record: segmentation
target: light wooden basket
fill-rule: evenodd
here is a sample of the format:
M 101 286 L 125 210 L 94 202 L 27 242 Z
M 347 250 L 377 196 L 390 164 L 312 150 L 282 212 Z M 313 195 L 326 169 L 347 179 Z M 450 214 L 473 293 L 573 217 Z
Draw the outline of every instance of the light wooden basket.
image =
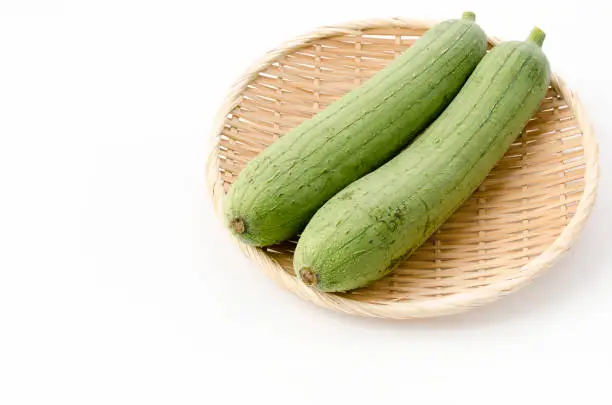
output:
M 302 284 L 292 272 L 292 254 L 296 240 L 263 249 L 251 247 L 235 239 L 238 246 L 281 286 L 318 305 L 351 314 L 398 319 L 430 317 L 456 313 L 491 302 L 525 285 L 550 266 L 574 241 L 588 216 L 595 198 L 598 179 L 597 143 L 580 101 L 558 76 L 553 75 L 550 89 L 539 111 L 479 189 L 446 223 L 435 235 L 388 276 L 366 288 L 339 294 L 320 293 Z M 220 113 L 213 134 L 213 145 L 207 168 L 208 183 L 215 208 L 221 215 L 225 193 L 246 163 L 285 133 L 370 77 L 408 47 L 431 26 L 433 22 L 398 19 L 360 21 L 332 27 L 325 27 L 290 41 L 267 54 L 244 74 L 232 88 Z M 491 47 L 499 41 L 490 38 Z

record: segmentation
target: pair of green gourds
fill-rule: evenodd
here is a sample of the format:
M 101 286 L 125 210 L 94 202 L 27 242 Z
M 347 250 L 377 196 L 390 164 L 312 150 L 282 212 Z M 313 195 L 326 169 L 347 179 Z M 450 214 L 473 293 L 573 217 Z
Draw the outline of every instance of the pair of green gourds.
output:
M 545 34 L 536 27 L 526 42 L 507 42 L 497 45 L 486 55 L 487 37 L 477 24 L 473 13 L 464 13 L 463 19 L 445 21 L 433 27 L 393 62 L 362 85 L 279 139 L 247 165 L 230 188 L 225 205 L 226 222 L 233 233 L 249 244 L 263 246 L 274 244 L 294 236 L 303 230 L 294 255 L 294 269 L 304 283 L 326 292 L 344 291 L 364 286 L 388 274 L 396 263 L 419 247 L 469 197 L 507 150 L 540 105 L 549 84 L 549 65 L 541 49 Z

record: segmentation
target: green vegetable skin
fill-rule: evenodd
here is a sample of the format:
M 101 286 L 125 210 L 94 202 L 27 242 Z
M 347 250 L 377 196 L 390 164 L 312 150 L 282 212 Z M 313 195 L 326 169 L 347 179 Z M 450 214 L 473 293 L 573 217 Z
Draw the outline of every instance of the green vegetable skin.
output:
M 229 228 L 244 241 L 252 245 L 263 246 L 286 240 L 301 231 L 317 209 L 344 187 L 388 161 L 439 115 L 458 92 L 485 53 L 487 37 L 475 22 L 473 13 L 465 13 L 463 19 L 442 22 L 429 30 L 410 48 L 384 69 L 361 86 L 330 105 L 318 114 L 295 128 L 265 150 L 246 166 L 231 187 L 226 200 L 225 217 Z
M 545 34 L 536 27 L 526 42 L 508 42 L 498 45 L 483 59 L 458 95 L 439 118 L 407 148 L 384 166 L 351 184 L 327 202 L 310 221 L 299 240 L 294 257 L 294 267 L 305 283 L 326 292 L 343 291 L 361 287 L 386 275 L 396 263 L 421 245 L 474 191 L 504 154 L 536 111 L 545 95 L 549 81 L 549 64 L 540 48 Z

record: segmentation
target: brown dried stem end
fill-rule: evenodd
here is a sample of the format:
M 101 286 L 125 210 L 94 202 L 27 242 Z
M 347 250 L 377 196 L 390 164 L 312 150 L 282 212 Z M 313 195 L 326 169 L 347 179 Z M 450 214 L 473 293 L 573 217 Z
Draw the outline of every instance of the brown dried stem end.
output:
M 243 234 L 246 230 L 246 228 L 243 219 L 238 217 L 231 220 L 230 225 L 231 229 L 236 233 L 239 234 Z
M 304 268 L 299 271 L 299 275 L 304 284 L 308 285 L 309 286 L 313 286 L 317 284 L 318 282 L 318 278 L 317 274 L 310 269 L 308 268 Z

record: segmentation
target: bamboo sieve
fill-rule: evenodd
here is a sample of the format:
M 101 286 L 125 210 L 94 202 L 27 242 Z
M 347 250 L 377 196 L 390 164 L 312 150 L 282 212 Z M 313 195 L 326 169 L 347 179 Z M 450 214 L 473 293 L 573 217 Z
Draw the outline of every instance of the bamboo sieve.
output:
M 338 294 L 320 293 L 302 284 L 293 274 L 292 257 L 297 239 L 266 248 L 255 248 L 234 239 L 243 252 L 258 263 L 268 275 L 283 287 L 320 306 L 355 315 L 398 319 L 421 318 L 452 314 L 491 302 L 525 285 L 553 264 L 577 237 L 594 204 L 599 173 L 597 142 L 579 99 L 554 73 L 546 98 L 523 132 L 476 192 L 429 240 L 385 278 L 365 288 Z M 285 133 L 373 75 L 418 39 L 434 22 L 395 18 L 386 20 L 366 20 L 320 29 L 287 42 L 267 54 L 244 74 L 232 88 L 220 111 L 213 135 L 213 144 L 207 167 L 207 179 L 215 210 L 221 215 L 225 193 L 246 163 Z M 494 46 L 499 40 L 489 37 L 490 46 Z

